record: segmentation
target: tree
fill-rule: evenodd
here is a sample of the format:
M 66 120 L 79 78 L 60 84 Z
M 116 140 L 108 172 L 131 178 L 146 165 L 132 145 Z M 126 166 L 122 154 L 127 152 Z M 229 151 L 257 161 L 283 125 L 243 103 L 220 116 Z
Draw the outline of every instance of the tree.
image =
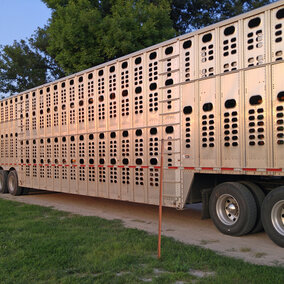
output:
M 182 34 L 217 22 L 222 20 L 227 19 L 240 14 L 262 6 L 275 1 L 276 0 L 261 0 L 257 1 L 251 0 L 225 0 L 221 1 L 209 0 L 173 0 L 171 7 L 171 18 L 173 22 L 173 26 L 177 32 L 177 33 Z
M 258 1 L 248 0 L 226 0 L 222 1 L 204 0 L 42 0 L 52 11 L 52 16 L 47 27 L 39 28 L 29 40 L 16 42 L 10 46 L 0 47 L 0 92 L 19 92 L 53 80 L 67 74 L 82 70 L 119 57 L 187 32 L 212 24 L 269 3 L 276 0 L 262 0 Z
M 54 0 L 44 0 L 53 10 L 52 16 L 48 30 L 50 41 L 47 50 L 67 73 L 72 73 L 110 60 L 162 41 L 174 36 L 175 34 L 170 17 L 170 8 L 169 1 L 165 0 L 154 1 L 144 0 L 127 0 L 107 1 L 77 0 L 61 1 L 56 5 Z
M 45 29 L 41 29 L 39 28 L 33 36 L 28 41 L 22 40 L 18 42 L 16 41 L 11 45 L 0 46 L 0 93 L 14 93 L 24 91 L 53 80 L 64 75 L 63 71 L 57 65 L 53 59 L 47 54 L 46 49 L 48 38 Z
M 99 42 L 102 42 L 102 53 L 106 59 L 113 59 L 155 44 L 166 40 L 173 37 L 175 34 L 169 15 L 170 11 L 169 1 L 156 1 L 156 3 L 149 3 L 149 1 L 135 1 L 119 0 L 111 8 L 111 13 L 104 18 L 100 32 L 98 35 Z

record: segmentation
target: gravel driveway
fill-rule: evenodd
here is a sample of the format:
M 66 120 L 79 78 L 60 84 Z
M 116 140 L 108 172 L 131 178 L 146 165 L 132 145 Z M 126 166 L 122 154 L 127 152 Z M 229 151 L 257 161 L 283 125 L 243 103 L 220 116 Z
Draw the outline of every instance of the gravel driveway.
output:
M 240 237 L 232 237 L 221 234 L 215 227 L 211 220 L 201 220 L 201 206 L 199 205 L 191 205 L 189 209 L 180 211 L 170 208 L 163 208 L 163 218 L 162 231 L 163 235 L 171 237 L 188 244 L 195 245 L 213 250 L 221 254 L 242 259 L 256 264 L 271 265 L 280 265 L 284 267 L 284 249 L 279 247 L 272 242 L 264 232 L 262 233 Z M 121 219 L 126 227 L 141 229 L 151 233 L 156 234 L 158 229 L 158 207 L 133 203 L 90 197 L 60 193 L 38 191 L 40 192 L 31 192 L 27 195 L 19 196 L 15 197 L 7 194 L 1 194 L 0 198 L 44 206 L 52 207 L 56 209 L 86 216 L 96 216 L 108 219 Z

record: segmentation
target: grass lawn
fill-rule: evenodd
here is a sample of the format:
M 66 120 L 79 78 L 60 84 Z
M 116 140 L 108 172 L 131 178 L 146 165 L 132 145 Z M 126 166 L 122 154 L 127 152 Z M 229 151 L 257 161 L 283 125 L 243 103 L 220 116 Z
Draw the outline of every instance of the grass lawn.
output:
M 279 283 L 284 284 L 284 268 L 260 266 L 249 264 L 242 261 L 218 255 L 212 251 L 192 246 L 186 245 L 166 237 L 162 239 L 162 260 L 156 259 L 157 237 L 139 230 L 124 228 L 120 220 L 110 221 L 95 217 L 84 217 L 54 210 L 49 208 L 8 201 L 0 199 L 0 283 L 113 283 Z

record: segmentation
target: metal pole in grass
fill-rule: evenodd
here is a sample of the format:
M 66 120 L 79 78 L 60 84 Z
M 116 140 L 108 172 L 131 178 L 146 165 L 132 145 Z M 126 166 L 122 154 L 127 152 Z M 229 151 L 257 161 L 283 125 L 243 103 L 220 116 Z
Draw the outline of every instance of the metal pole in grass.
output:
M 163 198 L 162 200 L 163 184 L 163 155 L 164 145 L 164 141 L 165 140 L 161 139 L 161 156 L 160 173 L 160 190 L 159 207 L 159 217 L 158 234 L 158 259 L 160 259 L 161 255 L 161 234 L 162 216 L 162 206 Z

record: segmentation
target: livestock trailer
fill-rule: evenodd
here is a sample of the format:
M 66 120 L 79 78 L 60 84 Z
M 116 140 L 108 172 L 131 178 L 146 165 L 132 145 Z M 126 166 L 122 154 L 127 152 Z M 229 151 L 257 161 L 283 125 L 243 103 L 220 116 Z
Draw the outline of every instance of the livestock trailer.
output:
M 4 99 L 0 101 L 0 192 L 21 195 L 23 188 L 31 188 L 151 204 L 159 204 L 160 171 L 163 167 L 163 205 L 180 209 L 186 208 L 188 204 L 203 202 L 203 216 L 210 216 L 218 229 L 225 234 L 239 236 L 264 229 L 274 242 L 284 248 L 284 140 L 283 136 L 284 76 L 283 54 L 284 50 L 284 1 L 279 1 L 253 11 L 161 43 L 106 63 Z M 161 147 L 163 143 L 164 162 L 161 166 Z

